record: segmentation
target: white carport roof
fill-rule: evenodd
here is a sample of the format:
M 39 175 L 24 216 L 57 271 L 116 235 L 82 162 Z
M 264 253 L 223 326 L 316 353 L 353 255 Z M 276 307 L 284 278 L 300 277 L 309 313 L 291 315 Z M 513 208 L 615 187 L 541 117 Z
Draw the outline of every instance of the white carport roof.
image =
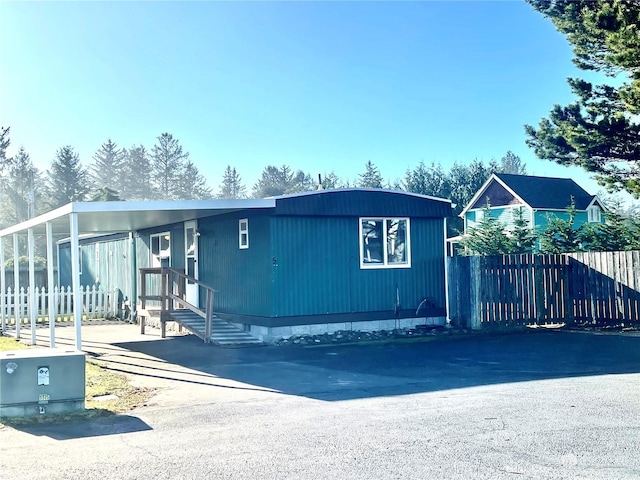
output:
M 160 201 L 88 202 L 74 202 L 19 224 L 0 230 L 0 237 L 28 231 L 29 227 L 33 229 L 34 234 L 46 234 L 46 224 L 50 223 L 53 235 L 71 235 L 69 214 L 77 214 L 78 224 L 78 234 L 128 232 L 231 212 L 246 209 L 275 208 L 275 199 L 270 199 L 239 199 Z
M 271 208 L 275 207 L 276 199 L 239 199 L 119 202 L 74 202 L 39 216 L 4 229 L 0 231 L 0 280 L 2 292 L 6 291 L 4 256 L 4 238 L 12 237 L 16 247 L 19 235 L 28 235 L 29 261 L 29 285 L 34 285 L 34 245 L 33 236 L 38 235 L 47 235 L 47 258 L 52 258 L 53 236 L 64 236 L 70 238 L 71 248 L 71 264 L 73 291 L 73 310 L 76 344 L 76 349 L 81 350 L 81 314 L 80 281 L 78 252 L 78 239 L 79 235 L 129 232 L 222 214 L 239 210 Z M 31 322 L 31 344 L 36 344 L 36 307 L 35 288 L 29 288 L 29 315 Z M 55 347 L 55 317 L 49 308 L 50 347 Z M 0 314 L 4 331 L 7 296 L 0 294 Z M 52 262 L 47 262 L 48 285 L 53 285 L 53 269 Z M 54 305 L 53 289 L 49 288 L 49 305 Z M 14 263 L 18 262 L 17 248 L 14 248 Z M 19 276 L 14 275 L 14 283 L 17 291 Z M 20 322 L 16 326 L 16 336 L 20 336 Z M 17 296 L 14 294 L 14 311 Z

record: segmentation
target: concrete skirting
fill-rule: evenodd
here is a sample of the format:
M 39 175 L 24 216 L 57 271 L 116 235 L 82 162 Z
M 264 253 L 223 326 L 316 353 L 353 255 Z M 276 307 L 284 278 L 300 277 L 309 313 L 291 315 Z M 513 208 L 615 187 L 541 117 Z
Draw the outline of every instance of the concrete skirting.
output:
M 371 332 L 375 331 L 413 328 L 418 325 L 446 325 L 446 317 L 423 317 L 417 318 L 392 319 L 356 322 L 332 323 L 288 326 L 276 327 L 269 327 L 254 325 L 248 325 L 248 332 L 260 340 L 267 343 L 271 343 L 283 338 L 288 338 L 295 335 L 315 335 L 330 334 L 340 331 L 358 331 Z M 239 323 L 234 323 L 239 328 L 244 328 L 247 332 L 247 326 Z

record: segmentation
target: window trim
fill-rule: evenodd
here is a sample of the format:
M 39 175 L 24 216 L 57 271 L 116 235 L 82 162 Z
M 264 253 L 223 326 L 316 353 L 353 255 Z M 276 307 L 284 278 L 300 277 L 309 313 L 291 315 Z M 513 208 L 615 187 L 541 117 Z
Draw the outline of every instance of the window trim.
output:
M 410 217 L 359 217 L 359 226 L 358 230 L 359 236 L 358 240 L 360 255 L 360 269 L 411 269 L 411 248 L 410 221 Z M 382 250 L 383 260 L 381 263 L 365 263 L 364 258 L 363 225 L 365 221 L 383 221 L 383 229 L 382 236 L 383 240 L 382 244 L 383 252 Z M 402 263 L 388 263 L 388 221 L 406 221 L 406 235 L 405 246 L 406 262 Z
M 594 205 L 587 208 L 587 217 L 588 223 L 601 223 L 601 217 L 602 213 L 600 207 L 596 205 Z
M 249 235 L 248 218 L 242 218 L 244 219 L 239 219 L 238 224 L 238 233 L 239 249 L 249 249 Z M 243 233 L 246 238 L 246 242 L 243 242 Z
M 158 238 L 158 243 L 159 251 L 157 257 L 159 261 L 160 265 L 162 265 L 162 258 L 168 258 L 168 266 L 171 267 L 172 266 L 171 243 L 171 231 L 166 231 L 164 232 L 156 233 L 150 235 L 149 246 L 149 255 L 150 267 L 154 263 L 153 261 L 155 256 L 153 252 L 153 238 L 156 237 Z M 161 245 L 162 237 L 168 237 L 168 257 L 163 257 L 159 254 L 162 252 Z

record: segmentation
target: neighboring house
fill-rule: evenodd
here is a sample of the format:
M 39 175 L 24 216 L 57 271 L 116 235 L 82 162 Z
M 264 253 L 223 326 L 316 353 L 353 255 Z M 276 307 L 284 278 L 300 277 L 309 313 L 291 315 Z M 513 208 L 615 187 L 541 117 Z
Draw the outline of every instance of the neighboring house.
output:
M 97 282 L 107 288 L 119 287 L 128 301 L 137 298 L 138 268 L 168 266 L 184 270 L 215 290 L 214 309 L 216 316 L 233 323 L 260 339 L 270 339 L 297 333 L 321 333 L 344 329 L 369 330 L 400 328 L 427 322 L 445 322 L 445 218 L 452 215 L 451 201 L 403 192 L 368 189 L 342 189 L 320 191 L 263 199 L 198 201 L 199 209 L 186 201 L 177 222 L 162 214 L 162 208 L 153 202 L 134 202 L 136 215 L 152 217 L 143 228 L 116 231 L 111 235 L 80 238 L 80 285 L 91 285 Z M 70 241 L 58 242 L 60 285 L 71 284 Z M 192 304 L 203 304 L 202 291 L 195 288 L 190 294 Z M 112 202 L 125 211 L 127 202 Z
M 573 202 L 576 212 L 574 223 L 576 228 L 588 222 L 604 223 L 602 203 L 596 195 L 591 195 L 571 179 L 509 174 L 492 174 L 460 214 L 464 222 L 464 232 L 478 225 L 483 219 L 488 204 L 491 217 L 497 219 L 509 228 L 513 226 L 516 211 L 520 210 L 531 228 L 536 231 L 544 230 L 551 215 L 564 219 L 568 218 L 567 209 Z M 461 238 L 448 239 L 450 243 L 454 243 Z

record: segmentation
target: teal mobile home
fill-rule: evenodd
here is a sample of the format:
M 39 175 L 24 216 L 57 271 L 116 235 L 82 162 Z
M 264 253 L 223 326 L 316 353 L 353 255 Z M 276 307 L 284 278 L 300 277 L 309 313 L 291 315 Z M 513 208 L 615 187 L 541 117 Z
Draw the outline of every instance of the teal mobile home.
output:
M 140 286 L 139 268 L 168 267 L 181 270 L 215 291 L 213 307 L 216 317 L 232 323 L 260 339 L 269 339 L 305 332 L 329 332 L 342 329 L 371 330 L 411 326 L 427 322 L 443 322 L 446 315 L 444 258 L 445 254 L 445 219 L 452 214 L 451 203 L 447 200 L 402 192 L 362 189 L 318 190 L 267 199 L 190 201 L 186 202 L 134 202 L 127 211 L 126 202 L 112 202 L 124 212 L 119 220 L 112 220 L 113 228 L 131 225 L 106 234 L 97 230 L 79 238 L 79 280 L 81 285 L 99 284 L 107 288 L 121 288 L 124 301 L 135 304 Z M 58 243 L 60 285 L 72 284 L 70 241 Z M 203 287 L 187 291 L 191 303 L 202 306 L 204 299 Z M 136 222 L 136 215 L 147 220 Z M 103 212 L 106 224 L 109 213 Z

